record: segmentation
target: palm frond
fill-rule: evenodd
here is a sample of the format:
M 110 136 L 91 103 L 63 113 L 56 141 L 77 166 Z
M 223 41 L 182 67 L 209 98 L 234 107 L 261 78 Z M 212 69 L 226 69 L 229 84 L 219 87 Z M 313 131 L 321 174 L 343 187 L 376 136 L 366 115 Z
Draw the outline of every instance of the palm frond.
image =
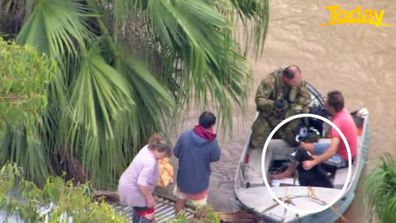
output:
M 163 117 L 171 112 L 175 104 L 173 99 L 167 91 L 156 78 L 154 74 L 151 73 L 147 64 L 146 64 L 140 59 L 128 54 L 124 49 L 118 48 L 118 51 L 116 59 L 116 67 L 124 73 L 125 77 L 129 79 L 132 87 L 135 91 L 134 98 L 142 100 L 151 116 L 156 117 Z M 158 110 L 158 106 L 162 107 L 164 109 Z
M 384 219 L 383 222 L 385 223 L 389 223 L 394 222 L 396 218 L 395 219 L 396 207 L 396 196 L 392 196 L 394 197 L 390 197 L 384 210 L 383 219 Z
M 114 2 L 115 27 L 133 27 L 129 31 L 130 35 L 136 35 L 128 44 L 140 50 L 137 54 L 142 54 L 140 48 L 151 49 L 151 52 L 145 52 L 142 56 L 153 62 L 151 65 L 152 69 L 160 73 L 157 77 L 163 80 L 168 86 L 176 100 L 179 108 L 188 107 L 191 103 L 195 103 L 201 107 L 207 107 L 210 101 L 217 110 L 224 129 L 230 129 L 232 125 L 231 115 L 234 108 L 234 103 L 241 108 L 245 108 L 247 87 L 251 79 L 250 71 L 247 67 L 247 63 L 244 57 L 240 56 L 238 45 L 233 38 L 234 26 L 237 20 L 233 18 L 236 13 L 243 22 L 247 32 L 254 34 L 258 44 L 263 44 L 268 21 L 268 1 L 262 1 L 250 1 L 226 0 L 209 1 L 199 0 L 175 0 L 169 1 L 139 0 L 129 1 L 122 0 Z
M 107 137 L 113 138 L 112 122 L 120 112 L 130 109 L 134 104 L 133 100 L 131 97 L 130 89 L 126 81 L 119 72 L 105 62 L 100 53 L 100 46 L 98 42 L 92 46 L 88 52 L 82 55 L 81 63 L 70 101 L 73 111 L 73 118 L 78 125 L 83 124 L 88 130 L 92 132 L 95 137 L 99 135 L 98 131 L 103 131 Z
M 142 11 L 148 16 L 149 26 L 148 31 L 152 33 L 159 45 L 159 53 L 164 60 L 160 62 L 164 65 L 163 71 L 164 79 L 169 81 L 170 88 L 175 90 L 174 94 L 180 107 L 193 102 L 191 98 L 202 107 L 212 102 L 217 109 L 224 128 L 229 129 L 232 125 L 231 113 L 234 107 L 232 101 L 241 106 L 246 102 L 246 85 L 249 81 L 250 75 L 245 59 L 238 54 L 236 45 L 232 39 L 232 28 L 225 18 L 216 9 L 215 4 L 207 1 L 179 0 L 173 1 L 148 1 L 146 11 Z M 172 88 L 173 84 L 178 87 Z
M 0 105 L 1 127 L 5 126 L 5 132 L 1 131 L 0 154 L 0 165 L 4 164 L 9 161 L 13 161 L 22 166 L 26 177 L 33 180 L 37 183 L 43 183 L 51 170 L 47 165 L 49 154 L 41 142 L 42 136 L 38 127 L 40 124 L 40 117 L 47 106 L 47 92 L 48 84 L 52 79 L 55 69 L 55 63 L 47 57 L 33 48 L 28 46 L 21 46 L 14 43 L 10 43 L 4 42 L 0 37 L 0 76 L 2 79 L 0 86 Z
M 17 38 L 20 43 L 32 45 L 52 58 L 58 58 L 65 55 L 67 53 L 71 53 L 76 56 L 78 53 L 78 48 L 84 46 L 84 41 L 89 35 L 88 25 L 86 19 L 89 15 L 89 9 L 77 0 L 63 1 L 65 0 L 43 0 L 35 2 L 32 13 L 24 24 Z
M 245 39 L 245 53 L 247 53 L 249 47 L 253 44 L 248 44 L 253 40 L 256 47 L 256 56 L 263 53 L 263 47 L 268 28 L 269 18 L 269 4 L 268 0 L 229 0 L 233 5 L 238 17 L 244 26 L 244 35 L 242 38 L 238 38 L 241 42 Z M 229 17 L 236 22 L 239 20 Z
M 14 162 L 18 165 L 21 166 L 25 177 L 32 180 L 39 185 L 42 185 L 51 172 L 51 170 L 47 164 L 49 161 L 49 153 L 42 144 L 40 140 L 40 136 L 36 128 L 12 127 L 8 126 L 4 134 L 1 139 L 0 163 L 4 164 L 10 161 Z
M 251 78 L 245 56 L 240 53 L 238 42 L 234 40 L 235 24 L 239 18 L 250 33 L 254 33 L 256 44 L 262 44 L 267 24 L 268 10 L 268 2 L 257 0 L 248 1 L 240 0 L 169 0 L 165 1 L 153 0 L 31 0 L 26 6 L 26 20 L 17 38 L 20 43 L 32 45 L 58 62 L 57 76 L 49 87 L 48 107 L 43 117 L 38 121 L 36 132 L 29 130 L 32 137 L 38 136 L 38 144 L 27 145 L 33 152 L 43 147 L 35 159 L 46 159 L 47 171 L 59 174 L 70 167 L 64 163 L 77 164 L 69 170 L 73 177 L 73 168 L 80 168 L 80 162 L 96 186 L 110 186 L 125 167 L 139 148 L 155 130 L 169 132 L 168 122 L 174 111 L 186 108 L 194 103 L 202 108 L 215 107 L 223 129 L 232 129 L 232 113 L 235 105 L 243 109 L 246 103 L 248 84 Z M 38 175 L 46 175 L 45 170 L 42 166 L 34 171 Z M 6 160 L 15 155 L 2 154 Z M 32 143 L 27 139 L 17 143 Z
M 137 128 L 136 120 L 139 115 L 135 113 L 136 108 L 132 95 L 131 88 L 128 82 L 120 72 L 108 64 L 102 56 L 102 40 L 98 39 L 90 48 L 88 52 L 84 53 L 81 57 L 80 66 L 76 75 L 76 80 L 72 84 L 73 87 L 69 104 L 70 104 L 72 112 L 71 116 L 72 126 L 69 135 L 75 155 L 80 158 L 83 164 L 93 181 L 97 185 L 104 185 L 109 184 L 108 180 L 115 176 L 124 168 L 127 161 L 129 162 L 133 155 L 125 156 L 124 150 L 131 149 L 131 138 L 134 132 L 141 132 Z

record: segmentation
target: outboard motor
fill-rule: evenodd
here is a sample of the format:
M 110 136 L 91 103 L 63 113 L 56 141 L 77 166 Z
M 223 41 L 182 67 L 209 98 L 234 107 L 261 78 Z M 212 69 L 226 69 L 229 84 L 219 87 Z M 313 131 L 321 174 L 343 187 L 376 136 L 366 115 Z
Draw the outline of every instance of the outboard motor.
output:
M 310 113 L 313 114 L 321 116 L 328 119 L 332 116 L 331 115 L 322 105 L 317 105 L 319 106 L 314 106 L 310 108 Z M 323 132 L 324 124 L 322 120 L 313 118 L 309 118 L 308 121 L 308 126 L 312 127 L 321 133 Z
M 313 127 L 311 127 L 301 126 L 295 139 L 298 143 L 299 142 L 313 143 L 318 141 L 321 135 L 319 131 Z

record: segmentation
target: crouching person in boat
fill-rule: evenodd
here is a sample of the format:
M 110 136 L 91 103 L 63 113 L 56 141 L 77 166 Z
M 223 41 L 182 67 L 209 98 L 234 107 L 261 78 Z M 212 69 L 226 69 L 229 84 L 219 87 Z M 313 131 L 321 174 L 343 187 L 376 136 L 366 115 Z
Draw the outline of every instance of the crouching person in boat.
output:
M 171 153 L 171 146 L 160 134 L 153 134 L 150 138 L 148 144 L 142 148 L 125 171 L 124 171 L 119 180 L 118 191 L 121 203 L 128 205 L 133 208 L 132 223 L 149 223 L 154 222 L 154 212 L 155 200 L 153 194 L 153 192 L 160 178 L 159 161 L 160 159 L 165 157 Z
M 341 137 L 335 129 L 331 127 L 328 139 L 320 139 L 318 143 L 300 143 L 300 147 L 310 152 L 313 156 L 311 160 L 307 160 L 302 163 L 302 167 L 307 171 L 324 162 L 329 165 L 339 168 L 343 168 L 348 167 L 348 158 L 346 146 Z M 348 110 L 344 106 L 344 98 L 341 92 L 337 91 L 328 92 L 326 104 L 326 108 L 332 116 L 332 121 L 341 131 L 345 136 L 350 148 L 352 160 L 355 158 L 358 141 L 357 129 L 354 121 Z M 297 164 L 291 164 L 284 173 L 270 175 L 272 179 L 279 179 L 289 177 L 294 173 L 297 167 Z
M 277 70 L 267 76 L 260 84 L 256 92 L 255 100 L 256 104 L 256 108 L 259 114 L 252 127 L 252 131 L 250 145 L 253 148 L 262 148 L 270 132 L 285 118 L 301 113 L 309 113 L 309 105 L 310 95 L 306 85 L 306 82 L 302 80 L 302 73 L 299 67 L 295 65 L 291 65 L 284 69 Z M 278 130 L 276 137 L 280 137 L 292 146 L 297 146 L 298 144 L 295 140 L 295 136 L 300 124 L 301 120 L 297 119 L 288 123 Z
M 301 147 L 316 155 L 313 160 L 305 161 L 303 165 L 304 169 L 309 170 L 316 165 L 325 162 L 338 168 L 343 168 L 348 167 L 348 155 L 346 146 L 340 135 L 334 128 L 331 128 L 328 141 L 311 144 L 312 143 L 301 143 Z M 326 106 L 332 117 L 332 121 L 341 131 L 344 135 L 349 145 L 352 158 L 352 162 L 355 158 L 358 142 L 358 137 L 357 128 L 353 119 L 349 111 L 344 106 L 344 98 L 341 92 L 337 91 L 328 92 Z

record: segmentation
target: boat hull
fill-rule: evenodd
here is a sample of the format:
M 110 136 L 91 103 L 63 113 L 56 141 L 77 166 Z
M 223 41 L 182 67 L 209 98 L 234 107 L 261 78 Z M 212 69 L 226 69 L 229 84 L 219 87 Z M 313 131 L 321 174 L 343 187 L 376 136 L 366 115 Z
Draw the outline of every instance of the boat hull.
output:
M 363 120 L 362 133 L 359 137 L 359 144 L 357 158 L 355 161 L 352 171 L 352 176 L 343 196 L 333 205 L 323 211 L 317 213 L 300 215 L 289 211 L 279 205 L 268 192 L 263 182 L 263 177 L 261 183 L 259 179 L 248 181 L 244 179 L 244 175 L 249 170 L 244 163 L 248 152 L 248 140 L 242 155 L 235 177 L 235 195 L 243 209 L 248 210 L 267 222 L 325 222 L 333 222 L 340 218 L 352 203 L 355 197 L 355 192 L 357 187 L 366 162 L 369 146 L 369 135 L 368 112 L 365 108 L 358 111 L 364 114 Z M 273 206 L 278 210 L 271 212 L 265 209 L 270 208 Z M 293 187 L 288 187 L 288 191 L 293 195 Z M 322 192 L 322 195 L 326 194 L 328 192 Z M 272 186 L 273 191 L 277 189 Z M 260 156 L 256 154 L 254 157 Z M 318 188 L 318 191 L 323 189 Z M 257 170 L 257 164 L 255 169 Z

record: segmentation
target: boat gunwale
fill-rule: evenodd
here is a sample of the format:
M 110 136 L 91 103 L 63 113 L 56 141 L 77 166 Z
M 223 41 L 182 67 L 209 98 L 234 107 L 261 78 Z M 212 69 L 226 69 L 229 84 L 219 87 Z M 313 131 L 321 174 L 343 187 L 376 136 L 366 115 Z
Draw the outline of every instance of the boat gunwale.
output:
M 355 192 L 366 162 L 369 146 L 369 111 L 363 107 L 353 112 L 365 111 L 365 114 L 363 118 L 364 120 L 363 124 L 362 133 L 359 138 L 359 144 L 357 162 L 356 167 L 353 173 L 352 172 L 351 180 L 342 197 L 332 206 L 344 207 L 343 214 L 352 202 L 355 195 Z M 269 221 L 278 222 L 269 216 L 255 211 L 254 207 L 250 207 L 246 204 L 241 201 L 238 196 L 238 191 L 244 187 L 244 182 L 242 170 L 242 165 L 247 165 L 243 162 L 249 150 L 248 148 L 251 135 L 251 130 L 250 131 L 246 143 L 237 167 L 237 171 L 234 177 L 234 193 L 235 197 L 238 202 L 244 209 L 249 211 L 261 217 L 265 218 L 265 220 Z M 321 103 L 323 103 L 323 99 L 318 91 L 314 87 L 310 85 L 311 89 L 310 90 L 312 95 Z M 321 212 L 307 215 L 302 217 L 299 221 L 302 219 L 308 219 L 319 214 L 324 213 L 330 210 L 329 208 Z M 332 213 L 327 213 L 327 215 L 333 214 L 335 216 L 328 216 L 334 218 L 334 220 L 339 217 L 339 213 L 337 213 L 332 209 Z M 258 113 L 256 113 L 256 120 Z

